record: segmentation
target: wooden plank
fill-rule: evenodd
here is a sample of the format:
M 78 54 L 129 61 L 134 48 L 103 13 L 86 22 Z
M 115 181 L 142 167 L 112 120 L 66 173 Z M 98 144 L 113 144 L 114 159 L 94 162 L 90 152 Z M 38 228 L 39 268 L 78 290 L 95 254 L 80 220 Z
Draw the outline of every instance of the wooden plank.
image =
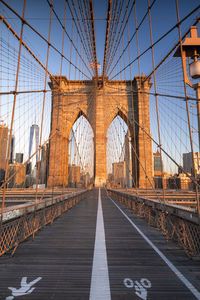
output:
M 139 298 L 134 287 L 129 288 L 125 286 L 124 281 L 127 277 L 131 281 L 128 281 L 129 285 L 137 281 L 141 286 L 142 279 L 147 279 L 151 284 L 151 288 L 147 288 L 148 297 L 143 299 L 196 299 L 188 289 L 169 268 L 166 264 L 139 234 L 104 193 L 104 198 L 102 194 L 102 202 L 104 214 L 105 229 L 107 250 L 111 289 L 112 293 L 112 299 L 139 299 Z M 143 220 L 139 219 L 132 214 L 128 215 L 138 224 L 143 232 L 144 228 L 151 240 L 151 235 L 148 230 L 147 231 Z M 167 244 L 158 231 L 152 229 L 152 231 L 156 236 L 157 244 L 161 245 L 163 241 L 165 246 Z M 191 267 L 194 263 L 187 259 L 184 254 L 185 261 L 189 264 L 187 265 Z M 177 247 L 176 255 L 183 257 L 183 254 Z
M 38 282 L 34 285 L 35 289 L 31 294 L 13 299 L 47 300 L 88 300 L 90 291 L 96 225 L 98 190 L 93 190 L 86 199 L 81 201 L 78 205 L 56 220 L 51 226 L 48 226 L 36 234 L 34 242 L 30 239 L 20 245 L 13 258 L 6 254 L 0 258 L 0 291 L 1 299 L 11 300 L 11 291 L 8 287 L 20 288 L 22 278 L 26 276 L 28 283 L 38 278 Z M 106 193 L 102 189 L 102 203 L 104 222 L 109 275 L 112 300 L 123 300 L 142 299 L 136 293 L 135 288 L 131 287 L 132 282 L 136 285 L 141 283 L 146 286 L 150 283 L 151 287 L 146 288 L 147 294 L 146 300 L 163 299 L 191 300 L 196 299 L 177 277 L 130 224 L 113 203 L 108 198 Z M 188 259 L 183 251 L 171 242 L 166 243 L 164 237 L 154 228 L 148 228 L 146 222 L 124 209 L 128 215 L 134 222 L 168 258 L 196 288 L 200 290 L 200 263 Z
M 72 300 L 89 299 L 90 283 L 93 257 L 93 253 L 96 223 L 97 201 L 97 195 L 92 194 L 87 200 L 82 200 L 78 205 L 63 215 L 54 222 L 52 226 L 48 226 L 36 234 L 34 242 L 30 239 L 26 242 L 20 245 L 13 258 L 6 255 L 0 258 L 0 291 L 1 299 L 6 299 L 6 297 L 11 296 L 11 291 L 8 290 L 8 287 L 20 288 L 21 277 L 28 277 L 27 281 L 31 281 L 39 277 L 43 278 L 35 285 L 36 289 L 31 294 L 26 296 L 26 299 L 34 300 L 39 299 L 47 300 L 52 299 L 64 300 L 68 299 Z

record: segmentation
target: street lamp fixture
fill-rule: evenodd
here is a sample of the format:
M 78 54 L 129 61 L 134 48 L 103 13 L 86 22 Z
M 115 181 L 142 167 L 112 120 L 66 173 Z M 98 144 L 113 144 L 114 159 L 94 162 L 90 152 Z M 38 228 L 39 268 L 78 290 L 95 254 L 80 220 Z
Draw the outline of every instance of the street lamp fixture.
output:
M 196 92 L 197 104 L 197 111 L 198 125 L 199 147 L 199 153 L 200 151 L 200 82 L 193 84 L 190 80 L 187 74 L 187 61 L 188 59 L 189 67 L 189 72 L 190 76 L 192 79 L 196 79 L 200 78 L 200 39 L 198 36 L 197 27 L 195 26 L 191 26 L 190 31 L 190 37 L 185 38 L 184 42 L 182 44 L 182 53 L 183 67 L 184 77 L 186 84 L 193 88 Z M 181 46 L 179 46 L 174 54 L 174 57 L 181 57 Z
M 200 78 L 200 60 L 197 59 L 197 54 L 194 59 L 194 62 L 190 63 L 189 66 L 190 75 L 193 79 L 197 79 Z
M 193 79 L 197 79 L 200 78 L 200 38 L 198 37 L 197 28 L 196 26 L 191 26 L 190 31 L 190 37 L 185 38 L 185 40 L 182 44 L 182 50 L 183 48 L 182 54 L 183 58 L 184 66 L 183 66 L 186 77 L 186 82 L 189 86 L 193 87 L 193 85 L 190 81 L 187 75 L 187 57 L 190 61 L 191 58 L 193 61 L 191 64 L 189 61 L 189 67 L 190 75 Z M 174 54 L 174 57 L 181 57 L 181 47 L 179 46 Z

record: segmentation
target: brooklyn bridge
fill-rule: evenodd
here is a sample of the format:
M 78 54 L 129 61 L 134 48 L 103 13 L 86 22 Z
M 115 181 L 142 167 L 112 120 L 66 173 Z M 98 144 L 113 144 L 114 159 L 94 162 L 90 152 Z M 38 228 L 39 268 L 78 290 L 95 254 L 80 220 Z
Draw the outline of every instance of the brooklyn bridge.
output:
M 10 300 L 15 299 L 95 300 L 168 299 L 200 299 L 200 93 L 200 1 L 174 0 L 47 0 L 25 1 L 0 0 L 0 299 Z

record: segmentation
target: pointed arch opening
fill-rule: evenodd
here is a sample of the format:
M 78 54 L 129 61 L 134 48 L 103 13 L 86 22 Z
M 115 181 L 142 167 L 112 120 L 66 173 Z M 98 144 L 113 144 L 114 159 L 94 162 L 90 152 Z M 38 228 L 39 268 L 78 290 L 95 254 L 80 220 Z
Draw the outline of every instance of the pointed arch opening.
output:
M 106 149 L 107 163 L 107 185 L 113 187 L 120 187 L 122 188 L 127 187 L 132 187 L 132 160 L 131 137 L 131 128 L 129 123 L 127 119 L 121 111 L 120 110 L 116 116 L 113 119 L 107 131 L 107 145 Z
M 94 172 L 94 135 L 93 130 L 90 124 L 82 111 L 80 111 L 75 119 L 70 131 L 69 138 L 69 154 L 68 177 L 68 183 L 69 187 L 88 187 L 93 184 Z

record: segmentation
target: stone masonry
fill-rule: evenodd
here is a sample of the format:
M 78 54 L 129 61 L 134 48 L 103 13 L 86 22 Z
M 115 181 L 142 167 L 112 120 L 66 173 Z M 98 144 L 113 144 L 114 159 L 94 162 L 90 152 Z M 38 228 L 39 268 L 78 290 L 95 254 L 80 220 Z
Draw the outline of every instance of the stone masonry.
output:
M 89 121 L 94 133 L 94 178 L 95 186 L 101 186 L 106 183 L 106 146 L 107 140 L 106 138 L 108 127 L 118 114 L 125 121 L 129 129 L 132 143 L 132 149 L 133 175 L 134 185 L 143 188 L 151 186 L 149 180 L 153 183 L 152 152 L 152 144 L 151 140 L 141 127 L 150 135 L 149 102 L 149 91 L 151 84 L 148 80 L 142 84 L 146 76 L 135 77 L 133 81 L 110 81 L 106 78 L 103 85 L 101 76 L 97 82 L 94 77 L 92 81 L 68 81 L 65 76 L 57 76 L 51 79 L 50 88 L 51 86 L 52 92 L 51 134 L 56 133 L 50 141 L 49 168 L 48 186 L 67 186 L 68 182 L 68 159 L 69 137 L 71 129 L 75 121 L 82 115 Z

